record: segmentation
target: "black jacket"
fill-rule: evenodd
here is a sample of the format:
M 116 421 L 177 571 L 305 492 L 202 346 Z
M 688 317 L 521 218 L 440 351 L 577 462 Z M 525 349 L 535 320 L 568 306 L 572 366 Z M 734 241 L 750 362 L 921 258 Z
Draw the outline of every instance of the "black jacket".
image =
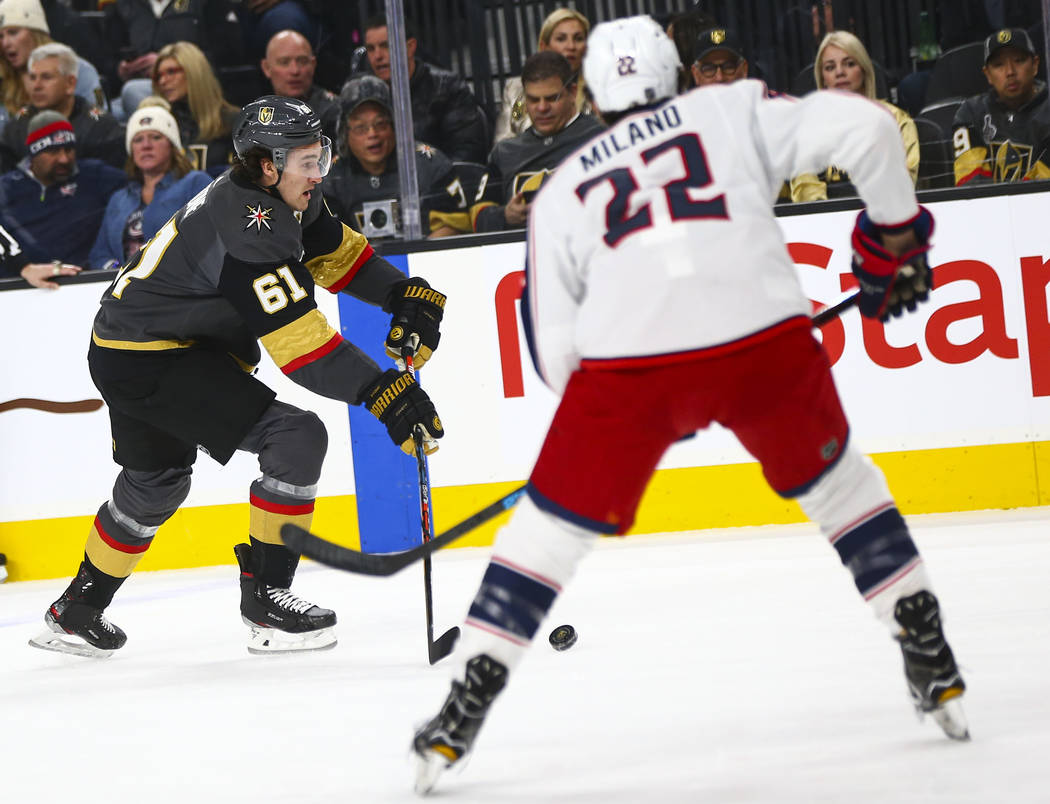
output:
M 410 84 L 414 139 L 419 142 L 426 142 L 441 151 L 453 162 L 467 162 L 484 163 L 490 147 L 491 135 L 489 122 L 465 81 L 456 73 L 439 68 L 417 59 Z M 368 71 L 364 70 L 350 75 L 349 80 Z

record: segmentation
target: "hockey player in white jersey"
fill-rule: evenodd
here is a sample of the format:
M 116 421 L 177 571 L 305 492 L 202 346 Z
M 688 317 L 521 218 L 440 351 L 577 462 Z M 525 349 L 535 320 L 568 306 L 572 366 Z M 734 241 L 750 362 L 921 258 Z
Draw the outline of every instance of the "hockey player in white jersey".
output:
M 867 206 L 851 236 L 863 316 L 884 318 L 925 299 L 931 286 L 927 258 L 933 217 L 917 204 L 896 124 L 878 104 L 845 93 L 819 92 L 802 99 L 770 97 L 760 82 L 744 81 L 674 97 L 679 61 L 673 44 L 648 16 L 601 23 L 591 33 L 584 65 L 587 86 L 609 129 L 569 156 L 537 195 L 528 223 L 525 318 L 535 364 L 544 381 L 562 397 L 522 499 L 494 546 L 492 558 L 465 621 L 450 693 L 440 711 L 414 735 L 418 792 L 429 792 L 441 772 L 467 755 L 494 700 L 507 683 L 555 599 L 601 534 L 624 534 L 660 457 L 674 441 L 716 422 L 731 430 L 759 462 L 772 489 L 798 501 L 835 548 L 862 595 L 902 648 L 907 685 L 919 712 L 931 713 L 950 738 L 969 737 L 960 699 L 965 687 L 940 625 L 939 606 L 918 550 L 879 470 L 852 445 L 825 351 L 811 330 L 810 309 L 771 207 L 783 179 L 832 163 L 848 170 Z

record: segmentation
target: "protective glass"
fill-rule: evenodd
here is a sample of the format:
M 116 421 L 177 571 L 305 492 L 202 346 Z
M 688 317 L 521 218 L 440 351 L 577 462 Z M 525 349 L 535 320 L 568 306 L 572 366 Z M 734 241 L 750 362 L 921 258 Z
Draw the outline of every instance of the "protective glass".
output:
M 283 173 L 309 178 L 322 178 L 327 175 L 332 163 L 332 151 L 330 139 L 326 136 L 322 136 L 319 142 L 284 151 L 279 154 L 275 153 L 275 164 Z

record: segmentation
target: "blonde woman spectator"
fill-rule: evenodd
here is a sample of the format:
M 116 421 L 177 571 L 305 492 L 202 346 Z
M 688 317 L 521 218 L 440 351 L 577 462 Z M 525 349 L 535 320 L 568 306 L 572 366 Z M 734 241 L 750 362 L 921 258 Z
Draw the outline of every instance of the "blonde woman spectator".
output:
M 23 80 L 28 68 L 29 55 L 36 47 L 53 42 L 46 17 L 39 0 L 1 0 L 0 5 L 0 99 L 3 107 L 0 111 L 0 127 L 8 119 L 30 103 L 28 94 Z M 102 90 L 98 72 L 90 62 L 78 57 L 76 93 L 90 104 L 106 108 L 106 99 Z
M 558 8 L 545 19 L 539 34 L 537 46 L 538 51 L 552 50 L 564 56 L 578 76 L 576 102 L 576 112 L 590 113 L 590 107 L 587 103 L 581 67 L 586 48 L 586 42 L 590 27 L 588 19 L 580 12 L 566 8 Z M 532 124 L 525 109 L 523 85 L 520 76 L 511 78 L 505 85 L 500 113 L 496 125 L 495 138 L 496 142 L 516 136 Z
M 905 111 L 886 101 L 876 98 L 876 81 L 873 63 L 863 43 L 853 34 L 843 31 L 827 33 L 818 48 L 814 66 L 817 89 L 834 89 L 862 95 L 884 106 L 897 120 L 906 153 L 908 169 L 914 184 L 918 175 L 920 151 L 916 127 L 912 119 Z M 796 202 L 822 200 L 832 196 L 857 195 L 846 173 L 830 165 L 821 175 L 803 174 L 791 180 L 791 199 Z
M 154 94 L 166 99 L 177 123 L 182 143 L 194 169 L 203 170 L 213 175 L 221 174 L 229 165 L 233 154 L 231 136 L 232 125 L 240 110 L 225 99 L 218 81 L 204 54 L 197 46 L 187 42 L 177 42 L 162 47 L 158 52 L 152 75 Z
M 147 98 L 132 115 L 127 126 L 125 142 L 128 155 L 124 169 L 131 181 L 112 195 L 108 201 L 100 230 L 89 255 L 88 263 L 91 268 L 115 268 L 126 263 L 153 237 L 172 215 L 210 183 L 211 179 L 206 173 L 193 169 L 183 150 L 176 121 L 162 105 L 152 105 L 157 99 Z

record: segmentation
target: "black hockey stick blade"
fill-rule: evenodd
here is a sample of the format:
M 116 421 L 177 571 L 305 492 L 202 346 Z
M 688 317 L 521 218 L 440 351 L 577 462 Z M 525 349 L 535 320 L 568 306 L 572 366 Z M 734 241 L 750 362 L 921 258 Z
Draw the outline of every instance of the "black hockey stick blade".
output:
M 437 639 L 429 644 L 429 663 L 433 665 L 450 654 L 454 649 L 460 635 L 460 630 L 458 625 L 450 629 Z
M 288 548 L 328 566 L 359 574 L 383 577 L 391 575 L 448 545 L 512 507 L 524 492 L 526 487 L 522 486 L 502 497 L 426 543 L 402 552 L 392 553 L 365 553 L 330 542 L 292 523 L 283 524 L 280 536 Z

